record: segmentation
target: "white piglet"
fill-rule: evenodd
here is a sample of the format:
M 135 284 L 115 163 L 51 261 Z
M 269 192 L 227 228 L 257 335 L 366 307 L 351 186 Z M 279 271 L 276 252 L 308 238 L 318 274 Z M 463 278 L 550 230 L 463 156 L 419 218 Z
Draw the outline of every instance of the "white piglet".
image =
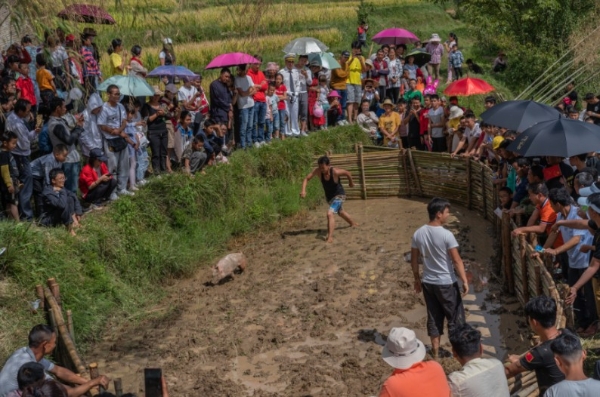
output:
M 229 254 L 221 259 L 219 261 L 212 269 L 213 273 L 213 283 L 217 283 L 227 277 L 233 277 L 235 269 L 236 271 L 239 267 L 240 271 L 244 271 L 247 265 L 247 259 L 243 253 L 232 253 L 234 254 Z

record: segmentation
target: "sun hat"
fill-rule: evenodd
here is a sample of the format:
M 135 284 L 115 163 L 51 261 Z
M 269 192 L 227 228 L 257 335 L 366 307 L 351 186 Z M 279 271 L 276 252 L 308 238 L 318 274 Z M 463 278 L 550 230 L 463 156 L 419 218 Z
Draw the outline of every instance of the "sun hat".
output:
M 292 53 L 289 53 L 285 55 L 284 58 L 285 61 L 291 60 L 295 60 L 296 58 L 296 54 Z
M 587 197 L 591 195 L 591 194 L 600 193 L 600 182 L 596 182 L 594 183 L 588 187 L 582 188 L 579 191 L 579 195 L 583 197 Z
M 271 71 L 278 71 L 279 69 L 277 63 L 273 62 L 268 62 L 266 70 Z
M 504 137 L 500 136 L 497 136 L 493 138 L 492 145 L 493 150 L 496 150 L 500 148 L 500 146 L 504 140 Z
M 447 102 L 447 98 L 445 96 L 441 96 L 440 99 L 441 102 Z
M 365 64 L 371 66 L 373 68 L 374 66 L 373 61 L 370 59 L 366 59 L 365 62 Z
M 464 114 L 464 112 L 460 107 L 456 106 L 452 106 L 450 109 L 450 111 L 449 118 L 452 119 L 458 118 L 463 116 Z
M 439 42 L 437 43 L 441 42 L 441 38 L 440 37 L 437 33 L 433 33 L 429 41 L 432 42 Z
M 172 93 L 174 94 L 178 92 L 178 87 L 177 89 L 176 85 L 171 83 L 172 84 L 167 84 L 165 87 L 165 91 L 168 92 Z
M 388 105 L 393 107 L 394 105 L 393 101 L 390 98 L 386 98 L 382 104 L 381 103 L 381 107 L 386 107 L 384 106 Z
M 337 90 L 332 90 L 328 95 L 327 97 L 330 98 L 330 97 L 341 98 L 341 97 Z
M 401 369 L 407 369 L 424 359 L 426 352 L 424 344 L 417 338 L 414 331 L 403 327 L 399 327 L 391 329 L 382 352 L 382 359 L 388 364 L 394 368 Z
M 160 90 L 158 86 L 152 86 L 154 93 L 155 97 L 157 95 L 161 96 L 164 95 L 164 92 Z
M 90 158 L 95 158 L 103 162 L 105 162 L 108 160 L 107 158 L 101 149 L 97 148 L 92 148 L 94 149 L 90 150 L 89 155 Z
M 313 61 L 311 61 L 309 65 L 311 67 L 321 67 L 320 63 L 318 62 L 320 61 L 315 60 Z
M 163 38 L 163 43 L 166 45 L 172 45 L 173 43 L 171 38 L 165 38 L 164 40 Z

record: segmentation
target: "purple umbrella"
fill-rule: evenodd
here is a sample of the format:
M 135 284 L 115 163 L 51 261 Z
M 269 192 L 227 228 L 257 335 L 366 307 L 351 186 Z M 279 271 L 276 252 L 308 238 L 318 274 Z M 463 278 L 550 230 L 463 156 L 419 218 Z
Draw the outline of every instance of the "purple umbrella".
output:
M 419 38 L 413 33 L 407 30 L 399 28 L 391 28 L 381 31 L 371 38 L 375 42 L 382 45 L 385 44 L 392 45 L 404 44 L 413 43 L 419 41 Z
M 235 53 L 230 53 L 222 54 L 214 58 L 206 67 L 206 69 L 213 69 L 240 65 L 247 64 L 260 63 L 260 61 L 250 55 L 245 53 L 237 52 Z
M 64 19 L 72 20 L 78 22 L 103 24 L 115 24 L 116 22 L 112 16 L 105 10 L 98 6 L 86 4 L 72 4 L 60 12 L 58 16 Z

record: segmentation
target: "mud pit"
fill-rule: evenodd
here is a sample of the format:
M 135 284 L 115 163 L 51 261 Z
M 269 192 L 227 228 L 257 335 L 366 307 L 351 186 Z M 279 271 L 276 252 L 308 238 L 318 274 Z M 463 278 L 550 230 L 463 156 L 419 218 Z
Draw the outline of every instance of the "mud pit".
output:
M 209 267 L 201 269 L 193 279 L 179 282 L 172 286 L 169 299 L 153 310 L 153 319 L 107 331 L 105 338 L 86 359 L 99 362 L 101 370 L 113 378 L 122 377 L 125 391 L 143 392 L 143 367 L 162 367 L 173 397 L 221 396 L 374 396 L 392 369 L 380 359 L 381 347 L 390 328 L 396 326 L 410 327 L 427 345 L 425 308 L 422 296 L 413 294 L 411 266 L 403 260 L 403 253 L 409 250 L 412 233 L 427 220 L 426 203 L 397 199 L 346 202 L 345 208 L 361 226 L 350 229 L 339 217 L 333 245 L 324 243 L 326 206 L 284 222 L 273 232 L 244 237 L 230 244 L 230 252 L 243 251 L 249 259 L 246 272 L 221 285 L 206 286 L 212 275 Z M 526 346 L 527 331 L 515 298 L 501 296 L 488 269 L 493 250 L 489 224 L 473 212 L 453 206 L 453 220 L 449 228 L 457 234 L 471 283 L 470 292 L 465 298 L 468 320 L 482 331 L 486 353 L 503 359 L 508 352 L 522 351 Z M 450 357 L 441 361 L 448 372 L 459 365 Z M 449 344 L 444 337 L 441 344 L 449 351 Z

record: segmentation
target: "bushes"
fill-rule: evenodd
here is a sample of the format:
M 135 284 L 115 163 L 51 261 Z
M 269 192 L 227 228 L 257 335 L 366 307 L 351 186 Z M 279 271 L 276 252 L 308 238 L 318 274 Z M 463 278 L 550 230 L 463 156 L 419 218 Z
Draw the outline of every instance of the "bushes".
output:
M 319 184 L 311 184 L 305 202 L 299 198 L 301 180 L 313 164 L 313 157 L 331 150 L 338 153 L 352 150 L 355 142 L 366 142 L 366 137 L 356 126 L 320 132 L 307 138 L 274 143 L 261 149 L 234 153 L 230 164 L 210 168 L 207 173 L 192 178 L 179 174 L 154 180 L 132 197 L 122 198 L 100 213 L 89 214 L 83 221 L 84 227 L 71 239 L 63 229 L 47 229 L 29 225 L 0 222 L 0 245 L 9 247 L 6 254 L 0 258 L 2 304 L 0 310 L 2 316 L 0 356 L 7 357 L 15 347 L 22 344 L 31 325 L 43 320 L 39 317 L 30 315 L 26 302 L 33 300 L 34 286 L 54 276 L 60 284 L 65 308 L 73 310 L 78 341 L 88 341 L 97 337 L 108 319 L 116 315 L 135 319 L 145 306 L 157 303 L 161 295 L 161 280 L 188 276 L 223 253 L 230 237 L 254 230 L 319 203 L 322 193 Z

